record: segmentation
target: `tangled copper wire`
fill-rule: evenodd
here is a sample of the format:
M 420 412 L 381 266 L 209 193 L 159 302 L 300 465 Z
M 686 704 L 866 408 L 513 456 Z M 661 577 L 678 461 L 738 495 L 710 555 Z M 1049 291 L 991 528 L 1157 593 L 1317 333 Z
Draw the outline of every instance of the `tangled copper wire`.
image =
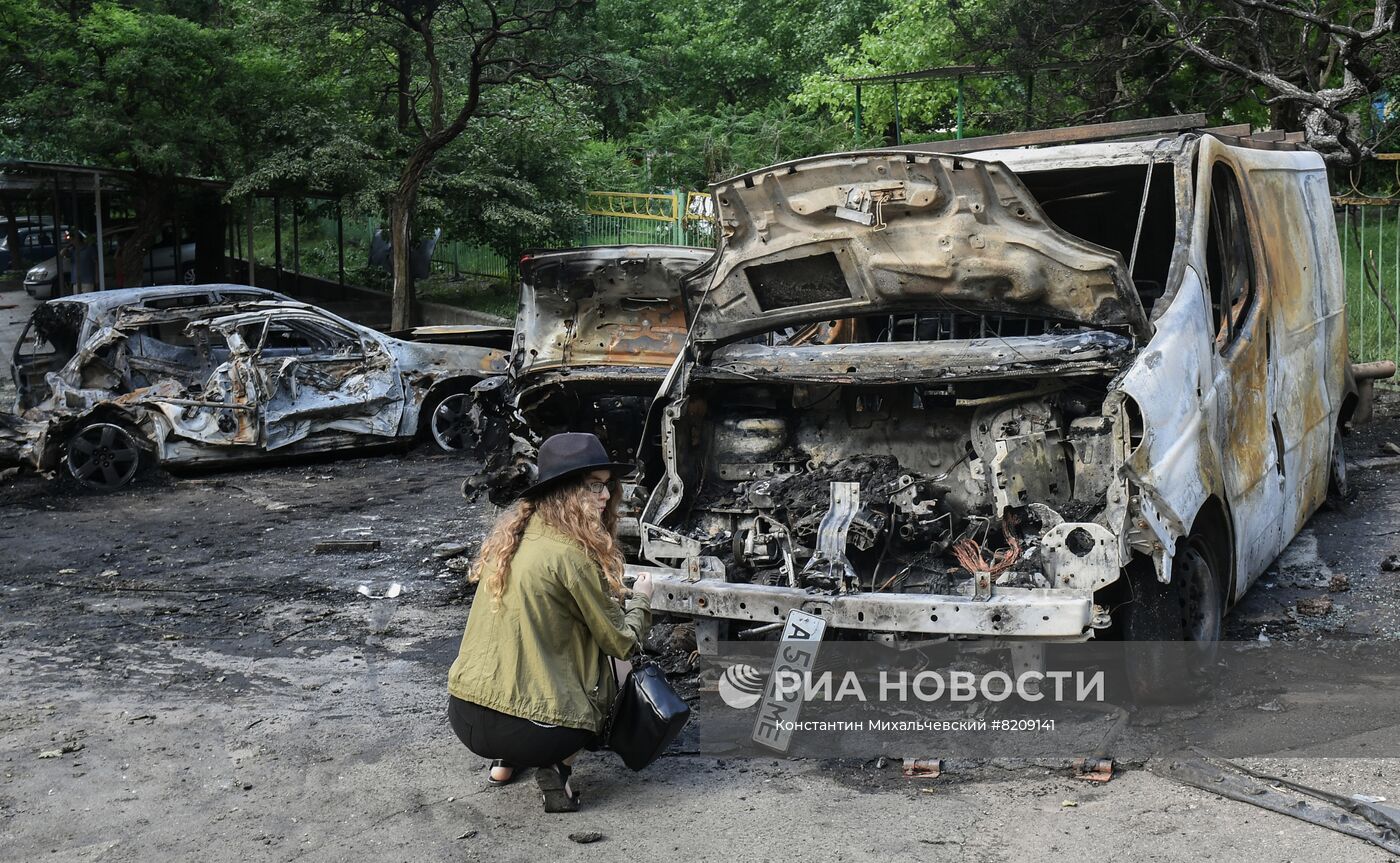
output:
M 1002 529 L 1008 543 L 1008 548 L 992 552 L 990 561 L 985 557 L 983 546 L 974 538 L 966 538 L 953 545 L 952 550 L 960 565 L 971 573 L 987 572 L 994 577 L 1009 569 L 1017 560 L 1022 549 L 1022 545 L 1015 535 L 1015 519 L 1009 515 L 1002 520 Z

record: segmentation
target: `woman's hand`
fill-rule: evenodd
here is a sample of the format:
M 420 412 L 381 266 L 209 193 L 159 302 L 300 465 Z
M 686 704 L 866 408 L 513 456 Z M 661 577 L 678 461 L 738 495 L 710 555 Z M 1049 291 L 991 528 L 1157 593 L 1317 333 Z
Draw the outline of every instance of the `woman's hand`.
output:
M 631 589 L 634 594 L 644 596 L 649 600 L 652 598 L 654 587 L 649 573 L 642 573 L 637 575 Z

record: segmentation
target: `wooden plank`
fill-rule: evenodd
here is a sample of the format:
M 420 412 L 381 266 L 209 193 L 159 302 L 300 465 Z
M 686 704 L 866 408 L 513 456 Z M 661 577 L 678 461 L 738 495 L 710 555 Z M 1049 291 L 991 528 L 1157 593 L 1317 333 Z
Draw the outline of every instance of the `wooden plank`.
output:
M 1160 133 L 1172 133 L 1205 127 L 1206 117 L 1203 113 L 1105 123 L 970 138 L 928 142 L 881 148 L 885 150 L 956 154 L 987 150 L 1043 145 L 1058 145 L 1153 135 Z
M 1247 123 L 1222 126 L 1210 127 L 1203 131 L 1215 135 L 1241 138 L 1251 136 L 1253 132 L 1251 124 Z

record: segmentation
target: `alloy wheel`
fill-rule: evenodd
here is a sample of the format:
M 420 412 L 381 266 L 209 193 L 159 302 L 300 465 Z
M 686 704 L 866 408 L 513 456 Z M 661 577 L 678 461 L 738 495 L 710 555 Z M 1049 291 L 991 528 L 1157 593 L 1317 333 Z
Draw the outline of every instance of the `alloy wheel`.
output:
M 471 441 L 471 424 L 470 420 L 471 398 L 469 393 L 454 393 L 444 398 L 434 410 L 431 421 L 431 433 L 436 444 L 445 451 L 461 451 L 467 449 Z
M 69 472 L 79 483 L 94 490 L 111 491 L 126 485 L 136 474 L 140 466 L 142 453 L 134 436 L 126 428 L 110 423 L 93 423 L 82 428 L 68 443 L 65 460 Z

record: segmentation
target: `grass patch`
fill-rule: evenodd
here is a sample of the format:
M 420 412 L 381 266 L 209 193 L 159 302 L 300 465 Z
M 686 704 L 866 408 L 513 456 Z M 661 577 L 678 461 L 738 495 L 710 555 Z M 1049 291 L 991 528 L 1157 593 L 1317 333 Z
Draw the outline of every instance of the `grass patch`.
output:
M 1400 312 L 1400 208 L 1389 206 L 1348 206 L 1338 217 L 1338 237 L 1341 244 L 1347 290 L 1347 317 L 1350 354 L 1356 362 L 1400 358 L 1400 326 L 1395 318 Z
M 453 278 L 445 274 L 435 274 L 417 284 L 417 292 L 420 300 L 447 304 L 492 314 L 510 320 L 515 318 L 518 301 L 518 292 L 514 285 L 500 280 L 470 276 Z

